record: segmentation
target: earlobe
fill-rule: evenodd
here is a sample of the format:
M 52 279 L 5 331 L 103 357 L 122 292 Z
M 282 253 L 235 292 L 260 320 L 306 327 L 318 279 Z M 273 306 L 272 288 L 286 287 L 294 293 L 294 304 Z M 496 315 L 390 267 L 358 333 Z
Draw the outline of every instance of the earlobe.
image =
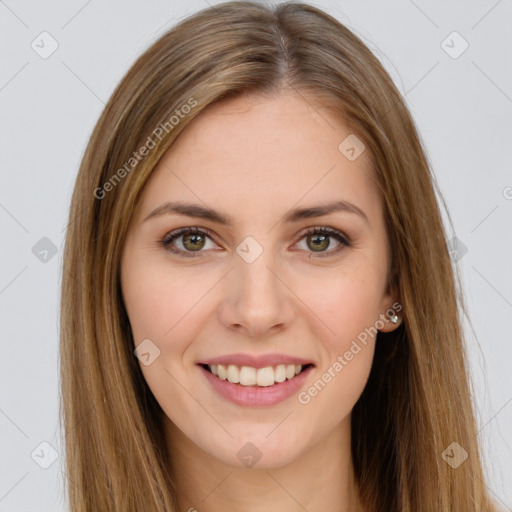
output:
M 400 299 L 398 280 L 398 268 L 395 260 L 394 261 L 389 272 L 387 290 L 383 299 L 382 308 L 387 310 L 379 317 L 383 320 L 384 326 L 378 330 L 384 332 L 391 332 L 398 328 L 403 321 L 403 314 L 400 314 L 403 308 Z
M 403 314 L 400 314 L 403 308 L 402 304 L 396 300 L 386 311 L 385 313 L 381 315 L 382 323 L 385 325 L 378 329 L 381 332 L 391 332 L 400 326 L 403 321 Z
M 395 314 L 393 314 L 388 317 L 391 322 L 395 324 L 397 324 L 399 320 L 399 317 Z
M 393 309 L 394 312 L 388 315 L 389 322 L 393 325 L 389 326 L 392 327 L 390 331 L 394 330 L 400 326 L 402 324 L 403 320 L 403 315 L 400 315 L 396 309 Z M 397 305 L 402 309 L 401 305 L 397 302 L 395 302 L 394 306 Z

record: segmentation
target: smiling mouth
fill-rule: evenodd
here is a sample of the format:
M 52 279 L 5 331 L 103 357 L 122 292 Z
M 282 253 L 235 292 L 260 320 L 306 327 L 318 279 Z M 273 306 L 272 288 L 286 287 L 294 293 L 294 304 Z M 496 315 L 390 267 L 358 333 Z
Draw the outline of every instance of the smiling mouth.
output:
M 212 364 L 213 365 L 203 364 L 199 365 L 221 380 L 225 380 L 242 386 L 251 386 L 266 387 L 293 379 L 297 375 L 315 365 L 311 364 L 302 365 L 284 364 L 260 368 L 256 368 L 247 366 Z

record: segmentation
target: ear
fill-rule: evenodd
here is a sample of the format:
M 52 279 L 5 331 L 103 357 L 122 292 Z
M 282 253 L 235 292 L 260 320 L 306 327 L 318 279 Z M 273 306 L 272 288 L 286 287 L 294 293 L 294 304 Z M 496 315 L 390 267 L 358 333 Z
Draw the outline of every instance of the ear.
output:
M 387 290 L 382 299 L 381 306 L 381 312 L 378 323 L 380 332 L 391 332 L 398 328 L 403 321 L 403 308 L 398 288 L 398 273 L 396 267 L 394 266 L 388 280 Z

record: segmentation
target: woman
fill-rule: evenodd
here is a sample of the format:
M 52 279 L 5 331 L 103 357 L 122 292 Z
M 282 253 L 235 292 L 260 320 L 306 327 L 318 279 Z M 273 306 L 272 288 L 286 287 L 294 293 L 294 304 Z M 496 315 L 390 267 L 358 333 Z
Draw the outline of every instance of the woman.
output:
M 486 489 L 469 386 L 457 291 L 430 169 L 412 118 L 390 77 L 366 46 L 348 29 L 319 9 L 297 2 L 271 8 L 248 2 L 228 2 L 202 11 L 186 19 L 155 42 L 132 66 L 110 99 L 89 141 L 73 194 L 64 259 L 61 319 L 62 410 L 71 511 L 327 510 L 376 512 L 495 511 Z

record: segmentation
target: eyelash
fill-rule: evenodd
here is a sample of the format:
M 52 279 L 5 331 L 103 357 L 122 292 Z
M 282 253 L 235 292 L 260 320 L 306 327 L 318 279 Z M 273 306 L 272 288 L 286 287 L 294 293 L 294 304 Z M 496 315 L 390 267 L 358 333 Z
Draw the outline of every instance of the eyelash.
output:
M 211 232 L 205 229 L 200 229 L 196 227 L 191 228 L 187 227 L 168 233 L 164 238 L 159 241 L 164 248 L 175 254 L 186 257 L 197 257 L 196 255 L 204 251 L 184 251 L 173 246 L 171 242 L 183 235 L 192 234 L 204 235 L 213 240 Z M 337 253 L 346 247 L 350 247 L 351 244 L 348 238 L 340 232 L 334 229 L 326 227 L 312 227 L 302 234 L 299 240 L 301 240 L 308 235 L 327 235 L 336 239 L 341 244 L 335 249 L 330 251 L 317 253 L 311 252 L 310 257 L 327 257 Z

